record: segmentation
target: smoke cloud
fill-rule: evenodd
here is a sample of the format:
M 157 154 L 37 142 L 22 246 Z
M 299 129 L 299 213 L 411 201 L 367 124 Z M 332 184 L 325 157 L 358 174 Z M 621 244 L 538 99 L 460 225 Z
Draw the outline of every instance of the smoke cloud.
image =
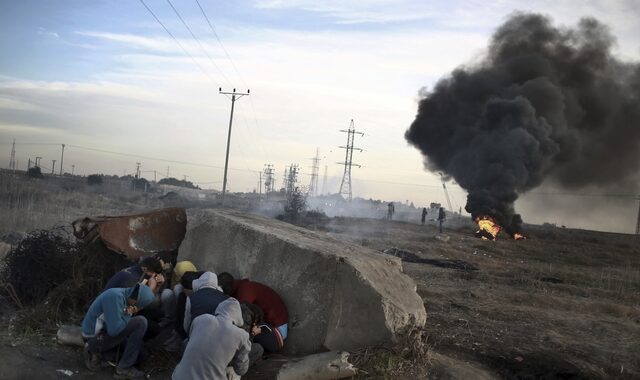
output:
M 511 234 L 520 231 L 521 219 L 514 209 L 514 203 L 519 195 L 538 186 L 546 179 L 552 179 L 564 187 L 575 189 L 590 186 L 608 186 L 625 181 L 640 172 L 640 65 L 635 62 L 622 62 L 611 55 L 615 40 L 607 26 L 592 18 L 583 18 L 574 29 L 553 26 L 550 18 L 536 14 L 514 14 L 494 33 L 485 56 L 479 63 L 454 70 L 451 75 L 438 81 L 432 91 L 422 90 L 417 117 L 405 134 L 406 139 L 424 154 L 426 168 L 454 178 L 468 193 L 466 209 L 474 218 L 480 215 L 491 215 Z

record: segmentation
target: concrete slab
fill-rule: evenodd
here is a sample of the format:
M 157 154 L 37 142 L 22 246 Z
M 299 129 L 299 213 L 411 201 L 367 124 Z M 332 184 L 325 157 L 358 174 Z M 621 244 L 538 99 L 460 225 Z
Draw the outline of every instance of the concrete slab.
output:
M 228 210 L 189 210 L 187 232 L 179 253 L 179 260 L 190 260 L 200 269 L 211 270 L 218 273 L 228 271 L 238 278 L 248 278 L 268 285 L 280 293 L 288 307 L 290 318 L 289 336 L 285 345 L 285 353 L 306 354 L 330 350 L 351 350 L 370 345 L 389 343 L 407 328 L 424 325 L 426 317 L 423 301 L 416 292 L 416 283 L 403 273 L 400 260 L 357 245 L 352 245 L 336 240 L 321 232 L 311 231 L 272 219 Z

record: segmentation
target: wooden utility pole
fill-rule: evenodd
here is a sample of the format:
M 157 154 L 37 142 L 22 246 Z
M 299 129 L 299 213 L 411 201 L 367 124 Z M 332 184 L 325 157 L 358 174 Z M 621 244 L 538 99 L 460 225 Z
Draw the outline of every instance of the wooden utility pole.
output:
M 221 87 L 219 89 L 219 93 L 227 96 L 231 95 L 231 109 L 227 141 L 225 162 L 223 182 L 223 188 L 222 192 L 221 205 L 224 206 L 225 197 L 226 191 L 228 166 L 230 143 L 231 136 L 233 117 L 235 101 L 240 98 L 244 96 L 249 96 L 250 92 L 249 88 L 246 93 L 242 93 L 236 92 L 235 87 L 232 92 L 223 92 Z
M 60 170 L 59 175 L 62 176 L 63 174 L 63 166 L 64 154 L 65 144 L 62 144 L 62 150 L 60 164 Z
M 640 235 L 640 195 L 639 195 L 635 198 L 639 201 L 638 208 L 638 214 L 636 228 L 636 235 Z

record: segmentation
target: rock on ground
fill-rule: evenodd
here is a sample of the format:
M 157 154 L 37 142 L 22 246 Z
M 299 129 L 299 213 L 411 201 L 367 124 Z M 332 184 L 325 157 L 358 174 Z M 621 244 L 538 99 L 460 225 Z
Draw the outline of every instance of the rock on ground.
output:
M 427 318 L 422 298 L 417 295 L 415 282 L 403 274 L 400 259 L 380 254 L 370 249 L 338 241 L 323 233 L 311 231 L 272 219 L 229 210 L 198 210 L 189 215 L 186 237 L 180 249 L 179 260 L 191 260 L 198 269 L 232 273 L 237 278 L 246 278 L 266 284 L 273 288 L 283 297 L 290 313 L 289 336 L 285 345 L 285 353 L 306 354 L 327 350 L 351 350 L 366 346 L 389 343 L 395 340 L 406 329 L 423 326 Z

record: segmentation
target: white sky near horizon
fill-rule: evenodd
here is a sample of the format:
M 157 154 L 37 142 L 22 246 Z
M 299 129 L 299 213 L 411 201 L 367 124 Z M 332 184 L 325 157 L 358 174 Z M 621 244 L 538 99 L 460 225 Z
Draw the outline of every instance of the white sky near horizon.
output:
M 493 31 L 514 11 L 533 11 L 549 15 L 557 25 L 573 26 L 582 16 L 592 16 L 607 24 L 619 41 L 614 52 L 621 60 L 640 60 L 640 9 L 633 0 L 541 1 L 417 1 L 363 0 L 359 1 L 263 0 L 224 2 L 199 0 L 215 28 L 222 45 L 209 28 L 195 0 L 171 0 L 200 42 L 194 40 L 165 0 L 144 0 L 197 63 L 195 63 L 152 17 L 140 1 L 40 1 L 0 2 L 0 167 L 8 167 L 12 140 L 16 139 L 16 156 L 20 169 L 25 169 L 29 158 L 42 157 L 42 166 L 49 169 L 54 159 L 58 168 L 62 143 L 67 144 L 63 169 L 81 174 L 102 173 L 120 175 L 133 172 L 138 161 L 147 179 L 167 175 L 187 179 L 205 188 L 221 189 L 230 103 L 217 89 L 251 89 L 251 95 L 236 101 L 228 187 L 230 191 L 251 191 L 257 187 L 258 173 L 266 163 L 274 164 L 278 186 L 286 165 L 300 164 L 302 185 L 309 184 L 312 156 L 320 149 L 320 190 L 326 164 L 328 176 L 325 192 L 337 192 L 342 174 L 344 132 L 353 118 L 357 129 L 367 134 L 355 143 L 365 151 L 354 153 L 354 161 L 363 167 L 353 169 L 353 196 L 425 204 L 445 201 L 438 175 L 424 171 L 420 153 L 406 142 L 403 135 L 416 114 L 420 88 L 429 87 L 456 67 L 479 60 Z M 588 198 L 589 204 L 607 204 L 606 208 L 583 208 L 586 198 L 540 190 L 526 196 L 516 204 L 526 222 L 554 222 L 568 226 L 630 233 L 634 231 L 638 202 L 630 198 Z M 464 208 L 466 193 L 453 183 L 448 183 L 454 209 Z M 89 148 L 147 157 L 143 158 L 83 149 Z M 591 188 L 590 193 L 611 192 Z M 542 212 L 540 205 L 554 205 Z

